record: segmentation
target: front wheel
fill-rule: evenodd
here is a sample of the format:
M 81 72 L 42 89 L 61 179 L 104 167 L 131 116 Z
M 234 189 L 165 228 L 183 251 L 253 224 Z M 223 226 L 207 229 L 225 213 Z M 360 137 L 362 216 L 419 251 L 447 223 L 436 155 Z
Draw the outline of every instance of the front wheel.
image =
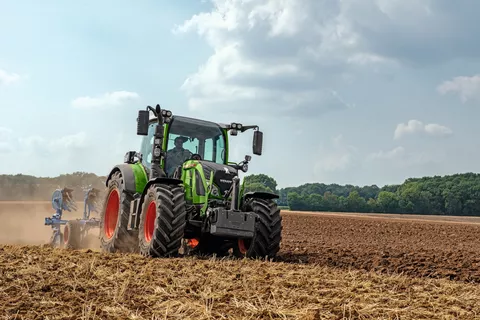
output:
M 247 199 L 243 207 L 243 211 L 252 211 L 256 213 L 258 217 L 256 222 L 254 235 L 252 239 L 240 239 L 233 245 L 233 254 L 238 257 L 259 258 L 275 258 L 280 248 L 280 244 L 282 239 L 281 235 L 282 227 L 282 218 L 280 214 L 280 210 L 277 205 L 273 200 L 253 199 Z
M 174 185 L 154 184 L 149 187 L 142 206 L 139 228 L 139 243 L 140 253 L 145 256 L 156 257 L 177 256 L 184 236 L 184 231 L 186 224 L 186 202 L 184 196 L 184 191 L 182 185 Z

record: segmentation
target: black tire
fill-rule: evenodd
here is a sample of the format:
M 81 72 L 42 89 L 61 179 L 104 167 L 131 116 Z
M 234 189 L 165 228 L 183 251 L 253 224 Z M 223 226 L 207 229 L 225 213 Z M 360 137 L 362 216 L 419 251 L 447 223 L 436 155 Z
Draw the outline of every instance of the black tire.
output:
M 255 233 L 253 238 L 249 240 L 239 240 L 233 244 L 233 254 L 238 257 L 259 258 L 263 258 L 274 259 L 280 248 L 280 245 L 282 238 L 281 234 L 282 230 L 282 218 L 280 214 L 280 210 L 277 205 L 273 200 L 253 199 L 247 199 L 242 207 L 243 211 L 254 211 L 258 216 L 255 226 Z
M 183 186 L 179 185 L 173 185 L 153 184 L 149 188 L 145 196 L 141 212 L 138 235 L 140 252 L 142 255 L 152 257 L 161 257 L 178 256 L 178 252 L 182 244 L 186 223 L 186 202 L 185 200 Z
M 80 249 L 81 247 L 81 226 L 78 220 L 71 220 L 73 221 L 68 221 L 64 228 L 63 237 L 63 243 L 65 248 L 70 249 Z
M 100 243 L 101 249 L 105 252 L 138 252 L 138 242 L 136 232 L 127 230 L 128 221 L 131 201 L 133 201 L 133 196 L 125 190 L 125 183 L 122 175 L 120 171 L 115 171 L 110 179 L 100 215 Z

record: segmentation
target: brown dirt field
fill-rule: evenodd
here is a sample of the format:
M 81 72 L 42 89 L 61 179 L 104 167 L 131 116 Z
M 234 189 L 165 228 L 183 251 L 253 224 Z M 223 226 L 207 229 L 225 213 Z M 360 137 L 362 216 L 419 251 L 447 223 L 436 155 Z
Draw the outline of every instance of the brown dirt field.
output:
M 377 219 L 382 218 L 398 220 L 398 219 L 414 221 L 427 221 L 438 222 L 445 223 L 443 222 L 461 223 L 476 224 L 480 224 L 480 217 L 464 216 L 454 216 L 432 215 L 397 214 L 375 213 L 364 213 L 342 212 L 320 212 L 298 211 L 284 211 L 284 213 L 293 214 L 309 215 L 336 216 L 346 216 L 353 217 L 372 218 Z
M 383 217 L 361 217 L 357 215 L 337 214 L 304 214 L 283 212 L 284 222 L 283 241 L 280 256 L 280 261 L 291 262 L 316 263 L 321 265 L 387 273 L 401 273 L 417 277 L 447 278 L 453 280 L 480 283 L 480 225 L 466 222 L 460 223 L 387 218 Z
M 341 213 L 320 213 L 283 211 L 284 225 L 282 248 L 279 254 L 279 261 L 291 263 L 314 263 L 329 267 L 352 268 L 367 271 L 377 271 L 389 274 L 398 273 L 419 277 L 447 278 L 453 280 L 480 283 L 480 217 L 458 217 L 402 215 Z M 54 212 L 49 202 L 0 202 L 0 217 L 2 221 L 0 228 L 0 244 L 44 244 L 48 242 L 51 234 L 51 228 L 44 225 L 44 217 L 49 216 Z M 65 219 L 81 217 L 83 208 L 79 206 L 78 212 L 64 212 Z M 91 249 L 98 250 L 99 242 L 94 240 L 88 244 Z
M 73 251 L 37 246 L 17 246 L 48 243 L 51 233 L 50 227 L 44 225 L 44 218 L 54 213 L 49 202 L 22 203 L 0 202 L 0 256 L 0 314 L 6 319 L 158 319 L 163 318 L 200 319 L 224 318 L 245 319 L 282 318 L 317 319 L 473 319 L 480 314 L 480 307 L 477 302 L 480 296 L 480 218 L 397 215 L 282 212 L 284 223 L 282 248 L 277 262 L 219 260 L 194 258 L 174 259 L 146 259 L 137 255 L 108 255 L 89 250 Z M 64 213 L 66 219 L 80 216 L 83 209 L 80 205 L 77 213 Z
M 444 280 L 413 278 L 402 276 L 389 276 L 353 271 L 345 271 L 314 265 L 298 265 L 263 261 L 199 259 L 192 258 L 174 259 L 148 259 L 135 254 L 125 255 L 116 254 L 108 255 L 90 251 L 75 251 L 28 246 L 21 247 L 5 245 L 0 247 L 0 313 L 5 319 L 274 319 L 473 319 L 480 311 L 480 286 Z

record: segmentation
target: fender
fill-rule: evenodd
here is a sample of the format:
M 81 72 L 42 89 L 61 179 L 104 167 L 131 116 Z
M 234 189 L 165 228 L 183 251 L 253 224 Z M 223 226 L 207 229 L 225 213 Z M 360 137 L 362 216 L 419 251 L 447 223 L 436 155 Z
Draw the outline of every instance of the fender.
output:
M 114 167 L 111 171 L 105 183 L 107 187 L 110 180 L 114 172 L 119 171 L 120 171 L 122 175 L 124 180 L 125 190 L 133 194 L 137 192 L 137 189 L 135 176 L 133 167 L 129 164 L 119 164 Z
M 262 199 L 263 200 L 267 200 L 278 199 L 279 197 L 279 195 L 273 193 L 267 192 L 255 191 L 253 192 L 248 192 L 243 195 L 243 199 L 254 198 Z
M 276 194 L 268 192 L 254 191 L 252 192 L 248 192 L 244 194 L 240 200 L 239 208 L 240 207 L 242 207 L 246 199 L 253 198 L 259 199 L 266 200 L 278 199 L 280 197 Z

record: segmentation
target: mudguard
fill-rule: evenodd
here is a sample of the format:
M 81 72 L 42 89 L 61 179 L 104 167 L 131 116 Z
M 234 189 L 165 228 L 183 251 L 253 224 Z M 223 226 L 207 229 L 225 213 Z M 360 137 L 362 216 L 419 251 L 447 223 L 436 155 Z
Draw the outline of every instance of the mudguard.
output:
M 273 193 L 267 192 L 255 191 L 253 192 L 248 192 L 244 194 L 242 198 L 245 199 L 252 198 L 256 198 L 264 200 L 278 199 L 279 197 L 279 195 Z
M 150 185 L 158 183 L 163 184 L 171 185 L 176 184 L 182 184 L 183 186 L 183 181 L 180 179 L 164 177 L 160 177 L 149 181 L 148 182 L 145 186 L 143 192 L 145 194 L 147 189 L 151 186 Z
M 239 207 L 242 207 L 245 201 L 246 200 L 252 198 L 267 200 L 277 199 L 280 197 L 276 194 L 268 192 L 254 191 L 252 192 L 248 192 L 243 195 L 240 199 Z
M 141 163 L 137 163 L 133 164 L 120 164 L 115 166 L 111 171 L 106 181 L 106 186 L 108 186 L 109 181 L 114 172 L 118 170 L 121 172 L 123 177 L 126 191 L 133 193 L 142 193 L 147 183 L 147 175 Z

